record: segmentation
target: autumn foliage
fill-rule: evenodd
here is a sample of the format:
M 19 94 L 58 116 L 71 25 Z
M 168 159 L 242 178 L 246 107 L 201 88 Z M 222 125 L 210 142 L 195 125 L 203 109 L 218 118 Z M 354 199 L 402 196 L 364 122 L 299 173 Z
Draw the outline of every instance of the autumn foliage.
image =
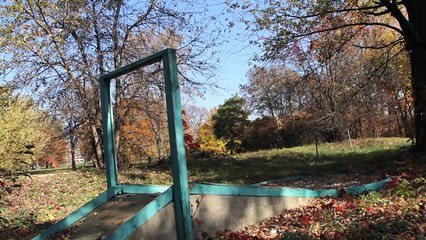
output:
M 393 180 L 388 185 L 387 189 L 380 192 L 372 192 L 357 196 L 342 195 L 339 199 L 330 197 L 315 199 L 310 205 L 285 211 L 258 224 L 247 226 L 237 231 L 218 231 L 213 239 L 245 240 L 266 239 L 325 239 L 329 240 L 348 239 L 420 239 L 426 235 L 426 201 L 423 187 L 426 182 L 423 177 L 416 177 L 409 180 Z M 405 196 L 408 191 L 411 195 L 409 200 Z
M 197 142 L 200 146 L 200 150 L 206 152 L 208 152 L 214 154 L 222 154 L 227 153 L 226 144 L 227 143 L 223 140 L 217 138 L 214 133 L 214 122 L 212 118 L 212 116 L 213 112 L 212 112 L 205 123 L 200 126 L 197 139 Z
M 186 118 L 186 113 L 183 109 L 182 114 L 182 118 L 184 133 L 184 140 L 185 144 L 186 156 L 187 160 L 191 160 L 191 153 L 196 150 L 200 148 L 200 146 L 199 144 L 195 142 L 194 136 L 189 132 L 190 128 L 187 117 Z

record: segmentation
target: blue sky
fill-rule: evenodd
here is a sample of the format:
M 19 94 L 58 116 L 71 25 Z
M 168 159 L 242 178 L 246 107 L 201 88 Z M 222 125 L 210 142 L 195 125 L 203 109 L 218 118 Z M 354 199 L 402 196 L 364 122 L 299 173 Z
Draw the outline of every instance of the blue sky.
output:
M 219 105 L 234 94 L 239 92 L 239 86 L 246 83 L 246 74 L 250 67 L 249 64 L 250 59 L 253 55 L 249 48 L 245 48 L 238 52 L 234 52 L 231 45 L 229 46 L 225 46 L 220 49 L 220 55 L 221 61 L 218 67 L 218 70 L 214 78 L 215 82 L 219 87 L 218 89 L 207 90 L 207 91 L 203 97 L 197 97 L 193 103 L 198 106 L 203 107 L 210 109 Z
M 213 50 L 219 51 L 217 57 L 220 59 L 213 81 L 220 88 L 209 90 L 207 90 L 203 97 L 195 97 L 195 99 L 189 101 L 184 98 L 184 102 L 210 109 L 224 103 L 225 100 L 229 98 L 234 94 L 239 92 L 239 85 L 247 83 L 246 74 L 250 68 L 250 62 L 255 53 L 260 51 L 258 48 L 248 43 L 247 35 L 248 33 L 245 29 L 245 25 L 238 23 L 238 16 L 222 15 L 221 14 L 227 6 L 219 3 L 220 4 L 213 4 L 209 7 L 209 11 L 208 15 L 217 17 L 217 20 L 212 24 L 217 26 L 219 25 L 226 26 L 232 17 L 234 19 L 235 25 L 230 32 L 225 32 L 222 38 L 227 40 L 227 42 L 224 41 L 218 48 Z M 209 0 L 212 2 L 217 2 L 214 0 Z M 214 26 L 210 27 L 214 30 Z

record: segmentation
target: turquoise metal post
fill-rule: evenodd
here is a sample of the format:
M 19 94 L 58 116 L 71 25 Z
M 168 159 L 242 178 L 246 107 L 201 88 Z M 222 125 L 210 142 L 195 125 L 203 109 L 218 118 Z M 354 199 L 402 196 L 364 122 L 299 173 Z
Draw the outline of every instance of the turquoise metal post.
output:
M 111 100 L 110 79 L 106 79 L 101 77 L 100 80 L 101 102 L 103 135 L 104 151 L 104 155 L 106 171 L 107 179 L 107 187 L 109 188 L 117 185 L 117 170 L 115 150 L 114 143 L 114 125 L 113 110 Z
M 176 226 L 178 239 L 183 240 L 192 239 L 192 225 L 191 212 L 189 200 L 189 191 L 185 149 L 182 116 L 178 78 L 177 74 L 176 55 L 176 51 L 173 49 L 168 49 L 163 59 L 165 79 L 165 87 L 167 106 L 168 123 L 170 143 L 172 163 L 173 185 L 173 198 Z

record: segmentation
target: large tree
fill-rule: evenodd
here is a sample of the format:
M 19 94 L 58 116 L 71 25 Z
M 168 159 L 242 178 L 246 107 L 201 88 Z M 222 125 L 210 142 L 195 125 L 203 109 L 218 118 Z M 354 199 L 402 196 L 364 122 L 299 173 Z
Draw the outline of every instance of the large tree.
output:
M 414 100 L 414 109 L 416 149 L 420 151 L 426 150 L 426 19 L 426 0 L 369 0 L 365 1 L 349 0 L 323 0 L 319 1 L 301 0 L 280 1 L 270 0 L 259 3 L 245 3 L 243 7 L 237 3 L 230 6 L 236 8 L 248 9 L 254 14 L 253 29 L 258 32 L 262 30 L 265 35 L 260 39 L 265 51 L 264 59 L 281 59 L 289 56 L 289 51 L 294 51 L 296 45 L 300 44 L 306 46 L 312 43 L 306 40 L 313 37 L 320 38 L 344 31 L 351 31 L 356 34 L 368 29 L 385 28 L 396 32 L 400 36 L 390 41 L 372 45 L 358 46 L 363 48 L 386 49 L 390 52 L 397 46 L 403 44 L 404 48 L 408 53 L 411 67 L 411 77 L 412 93 Z M 394 57 L 389 53 L 388 58 Z
M 60 108 L 61 104 L 51 104 L 63 96 L 72 96 L 77 108 L 81 110 L 79 120 L 91 137 L 98 166 L 102 166 L 103 153 L 100 128 L 101 124 L 100 114 L 98 77 L 108 72 L 167 47 L 177 48 L 181 73 L 187 69 L 205 70 L 208 56 L 204 59 L 200 55 L 208 50 L 211 44 L 202 41 L 207 40 L 205 28 L 193 17 L 194 13 L 189 14 L 191 1 L 167 1 L 79 0 L 75 1 L 63 0 L 14 0 L 1 3 L 0 11 L 2 19 L 0 23 L 1 39 L 0 43 L 2 77 L 16 88 L 24 88 L 39 94 L 41 99 L 54 108 Z M 131 87 L 148 79 L 141 70 L 138 77 L 127 77 L 117 78 L 113 86 L 116 119 L 115 134 L 115 148 L 119 149 L 121 127 L 123 123 L 123 108 L 122 100 L 129 97 L 124 95 L 129 92 Z M 197 84 L 185 77 L 187 83 Z M 160 67 L 149 71 L 161 71 Z

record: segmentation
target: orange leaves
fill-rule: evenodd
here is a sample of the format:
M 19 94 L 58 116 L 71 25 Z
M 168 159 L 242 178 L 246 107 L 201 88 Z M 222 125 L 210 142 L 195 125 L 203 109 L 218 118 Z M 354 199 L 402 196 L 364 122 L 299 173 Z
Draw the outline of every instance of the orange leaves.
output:
M 152 127 L 148 119 L 141 119 L 139 120 L 126 125 L 123 125 L 122 128 L 123 136 L 130 140 L 137 140 L 149 138 L 153 138 L 155 134 L 151 131 Z
M 149 162 L 166 159 L 168 154 L 168 145 L 167 118 L 163 103 L 161 100 L 153 102 L 145 100 L 127 98 L 122 101 L 121 113 L 122 121 L 120 132 L 120 156 L 119 161 L 122 161 L 122 164 L 129 164 L 146 160 Z
M 340 213 L 344 214 L 348 212 L 348 208 L 347 208 L 346 204 L 342 203 L 343 204 L 338 203 L 337 204 L 333 204 L 333 206 L 332 206 L 334 210 L 334 212 L 338 214 Z
M 186 130 L 190 128 L 190 127 L 187 120 L 185 118 L 184 111 L 183 114 L 182 113 L 183 117 L 182 121 L 183 119 L 182 123 L 183 121 L 183 126 L 184 130 Z

